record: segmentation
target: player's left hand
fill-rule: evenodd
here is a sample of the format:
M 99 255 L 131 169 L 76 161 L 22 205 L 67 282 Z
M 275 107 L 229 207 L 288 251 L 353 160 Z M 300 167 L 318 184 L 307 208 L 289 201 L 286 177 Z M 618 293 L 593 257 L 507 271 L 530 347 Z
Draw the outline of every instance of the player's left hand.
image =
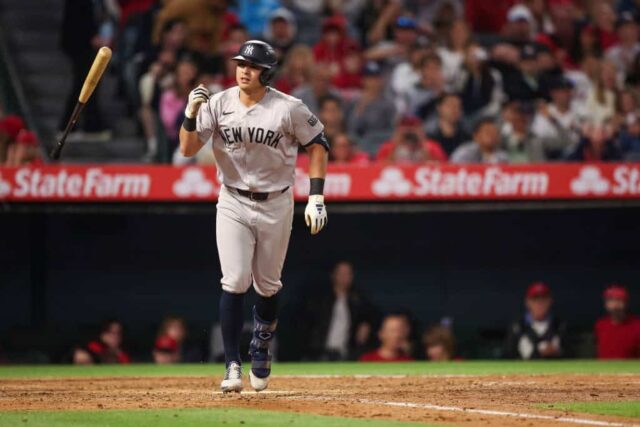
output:
M 327 223 L 328 217 L 324 201 L 324 196 L 320 195 L 309 195 L 308 203 L 305 209 L 305 220 L 306 224 L 310 229 L 312 235 L 318 234 Z

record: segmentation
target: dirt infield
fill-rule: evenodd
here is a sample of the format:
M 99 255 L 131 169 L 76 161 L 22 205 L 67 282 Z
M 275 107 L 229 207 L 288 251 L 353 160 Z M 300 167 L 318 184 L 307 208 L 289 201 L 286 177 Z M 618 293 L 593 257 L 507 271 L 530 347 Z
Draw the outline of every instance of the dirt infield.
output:
M 244 407 L 357 418 L 388 419 L 460 426 L 482 425 L 503 426 L 599 425 L 606 426 L 633 425 L 629 419 L 592 415 L 569 414 L 561 411 L 540 409 L 539 405 L 567 402 L 640 400 L 640 375 L 540 375 L 536 376 L 510 375 L 506 376 L 316 376 L 276 376 L 267 392 L 223 395 L 218 392 L 219 377 L 143 377 L 121 378 L 23 379 L 0 380 L 0 411 L 13 410 L 87 410 L 169 408 Z

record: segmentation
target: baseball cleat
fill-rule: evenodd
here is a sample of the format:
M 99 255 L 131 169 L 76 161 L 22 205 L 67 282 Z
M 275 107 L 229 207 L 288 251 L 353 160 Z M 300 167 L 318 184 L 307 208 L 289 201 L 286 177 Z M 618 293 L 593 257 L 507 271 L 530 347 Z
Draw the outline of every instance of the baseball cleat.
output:
M 269 380 L 269 376 L 262 378 L 258 377 L 253 373 L 253 369 L 251 369 L 249 375 L 252 388 L 257 392 L 265 390 L 267 388 Z
M 277 320 L 270 322 L 264 321 L 258 316 L 254 306 L 254 328 L 253 337 L 250 343 L 249 353 L 251 360 L 250 380 L 252 388 L 257 391 L 261 391 L 267 388 L 271 371 L 271 364 L 272 356 L 269 350 L 269 346 L 277 326 Z
M 221 389 L 223 393 L 234 392 L 241 392 L 243 387 L 242 380 L 242 369 L 240 364 L 236 362 L 230 362 L 226 370 L 225 376 L 221 383 Z

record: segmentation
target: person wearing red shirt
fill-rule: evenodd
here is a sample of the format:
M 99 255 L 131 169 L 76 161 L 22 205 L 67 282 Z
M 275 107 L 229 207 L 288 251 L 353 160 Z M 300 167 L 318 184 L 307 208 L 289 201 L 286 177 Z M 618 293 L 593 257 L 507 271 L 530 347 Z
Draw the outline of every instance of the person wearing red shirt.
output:
M 131 359 L 127 353 L 122 350 L 123 325 L 117 320 L 109 320 L 103 324 L 100 334 L 97 340 L 92 341 L 88 343 L 85 350 L 80 350 L 80 352 L 88 352 L 93 362 L 103 364 L 126 364 L 131 363 Z M 74 363 L 78 363 L 78 355 L 74 355 Z
M 324 19 L 322 26 L 322 36 L 319 42 L 314 45 L 313 51 L 316 62 L 321 64 L 329 69 L 332 79 L 338 78 L 345 70 L 345 62 L 346 57 L 356 51 L 358 46 L 356 41 L 348 37 L 347 32 L 347 21 L 342 15 L 335 15 Z
M 385 317 L 378 333 L 378 337 L 380 341 L 380 347 L 373 351 L 362 355 L 358 360 L 365 362 L 401 362 L 415 360 L 409 355 L 410 347 L 409 341 L 410 331 L 410 323 L 405 315 L 397 314 L 393 314 Z
M 595 335 L 597 343 L 597 357 L 600 359 L 621 359 L 640 358 L 640 318 L 634 315 L 628 313 L 628 302 L 629 296 L 626 288 L 618 284 L 612 284 L 604 291 L 604 305 L 608 315 L 601 318 L 595 323 Z
M 376 156 L 376 161 L 382 161 L 391 162 L 399 164 L 415 164 L 429 162 L 447 162 L 447 155 L 438 143 L 427 138 L 424 132 L 421 120 L 415 116 L 409 115 L 401 118 L 397 126 L 392 139 L 382 144 Z
M 330 141 L 329 161 L 331 164 L 342 165 L 353 165 L 366 166 L 370 164 L 370 162 L 368 154 L 357 149 L 346 133 L 339 133 L 333 137 Z

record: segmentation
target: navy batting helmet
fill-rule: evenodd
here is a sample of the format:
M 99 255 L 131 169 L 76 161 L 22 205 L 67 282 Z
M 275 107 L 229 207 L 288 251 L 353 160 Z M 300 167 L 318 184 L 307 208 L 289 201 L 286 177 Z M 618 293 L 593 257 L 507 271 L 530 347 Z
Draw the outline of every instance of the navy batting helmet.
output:
M 277 59 L 274 49 L 267 43 L 257 40 L 249 40 L 242 45 L 237 55 L 231 59 L 245 61 L 263 68 L 263 70 L 259 78 L 261 84 L 268 85 L 274 76 L 276 71 Z

